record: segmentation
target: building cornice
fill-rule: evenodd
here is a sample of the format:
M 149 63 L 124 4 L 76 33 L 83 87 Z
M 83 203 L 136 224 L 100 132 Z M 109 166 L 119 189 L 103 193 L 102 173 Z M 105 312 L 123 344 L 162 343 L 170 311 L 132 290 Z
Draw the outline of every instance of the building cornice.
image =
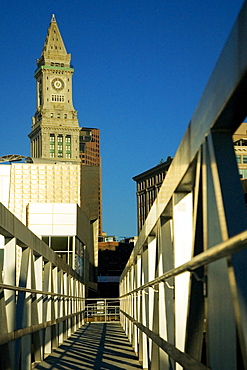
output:
M 43 65 L 41 66 L 35 70 L 34 77 L 36 77 L 41 70 L 52 70 L 63 71 L 74 72 L 74 68 L 70 67 L 61 67 L 55 66 Z
M 76 132 L 80 131 L 81 128 L 79 127 L 64 127 L 58 126 L 60 127 L 50 126 L 46 126 L 42 125 L 42 128 L 43 132 L 47 131 L 62 132 L 60 131 L 65 132 Z

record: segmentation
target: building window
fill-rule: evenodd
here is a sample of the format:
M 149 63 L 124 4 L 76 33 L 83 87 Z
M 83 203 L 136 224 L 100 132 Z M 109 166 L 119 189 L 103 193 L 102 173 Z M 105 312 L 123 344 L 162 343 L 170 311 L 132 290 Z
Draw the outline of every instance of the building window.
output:
M 50 117 L 53 118 L 54 117 L 54 113 L 50 113 Z
M 50 158 L 54 158 L 55 156 L 55 136 L 54 134 L 50 134 Z
M 236 157 L 237 163 L 241 163 L 241 156 L 240 155 L 236 155 Z
M 246 164 L 247 164 L 247 155 L 243 155 L 243 163 Z
M 245 169 L 239 169 L 239 174 L 241 179 L 247 179 L 247 170 Z
M 67 119 L 67 114 L 64 114 L 64 119 Z
M 64 96 L 63 95 L 53 94 L 52 95 L 52 102 L 64 102 Z
M 63 157 L 63 137 L 62 135 L 58 135 L 57 140 L 57 148 L 58 156 L 59 158 Z
M 65 139 L 66 145 L 66 158 L 71 158 L 71 135 L 66 135 Z

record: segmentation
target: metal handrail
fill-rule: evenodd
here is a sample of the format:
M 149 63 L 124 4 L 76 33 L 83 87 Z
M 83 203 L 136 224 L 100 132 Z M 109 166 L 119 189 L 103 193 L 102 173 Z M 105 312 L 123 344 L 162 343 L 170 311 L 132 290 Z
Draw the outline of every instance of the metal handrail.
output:
M 7 333 L 0 334 L 0 345 L 3 345 L 8 343 L 13 340 L 24 337 L 25 336 L 39 331 L 46 328 L 50 327 L 74 317 L 79 315 L 80 313 L 76 312 L 65 316 L 38 324 L 29 326 L 22 329 L 15 330 L 11 332 Z
M 136 320 L 134 319 L 125 312 L 122 310 L 120 310 L 123 315 L 129 320 L 142 332 L 146 334 L 148 338 L 150 338 L 153 342 L 157 344 L 160 349 L 162 349 L 169 355 L 178 363 L 185 369 L 207 370 L 211 369 L 210 368 L 204 365 L 197 360 L 188 355 L 188 354 L 181 351 L 172 344 L 167 341 L 160 336 L 156 333 Z
M 118 298 L 106 299 L 108 298 L 100 298 L 96 299 L 90 299 L 94 301 L 95 302 L 85 306 L 84 314 L 84 318 L 85 322 L 91 321 L 95 322 L 100 321 L 100 322 L 105 321 L 103 322 L 114 321 L 119 321 L 120 319 L 120 302 Z M 109 302 L 111 304 L 108 304 L 108 300 Z M 112 319 L 115 318 L 114 320 Z
M 60 293 L 52 292 L 42 291 L 35 289 L 28 288 L 15 286 L 10 285 L 6 284 L 0 283 L 0 291 L 5 289 L 8 290 L 18 291 L 28 293 L 39 294 L 45 296 L 52 296 L 63 297 L 67 298 L 80 300 L 84 301 L 87 299 L 82 297 L 77 296 L 64 294 Z
M 224 242 L 220 243 L 213 247 L 205 251 L 194 257 L 189 261 L 175 268 L 168 271 L 159 277 L 156 278 L 151 281 L 146 283 L 139 287 L 119 297 L 121 299 L 125 297 L 137 292 L 153 286 L 185 272 L 191 272 L 202 266 L 210 264 L 210 263 L 235 253 L 247 247 L 247 231 L 245 231 L 231 238 Z

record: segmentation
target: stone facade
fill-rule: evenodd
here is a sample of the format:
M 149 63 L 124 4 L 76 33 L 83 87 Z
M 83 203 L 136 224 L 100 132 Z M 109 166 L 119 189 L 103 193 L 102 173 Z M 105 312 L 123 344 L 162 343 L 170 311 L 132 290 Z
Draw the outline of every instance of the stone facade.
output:
M 67 53 L 55 18 L 53 15 L 48 31 L 41 56 L 37 61 L 37 70 L 35 71 L 36 85 L 36 111 L 32 121 L 32 128 L 29 137 L 31 141 L 31 157 L 49 159 L 49 158 L 67 161 L 80 161 L 79 152 L 79 135 L 80 129 L 77 117 L 77 113 L 73 106 L 72 93 L 72 77 L 74 70 L 70 65 L 71 55 Z

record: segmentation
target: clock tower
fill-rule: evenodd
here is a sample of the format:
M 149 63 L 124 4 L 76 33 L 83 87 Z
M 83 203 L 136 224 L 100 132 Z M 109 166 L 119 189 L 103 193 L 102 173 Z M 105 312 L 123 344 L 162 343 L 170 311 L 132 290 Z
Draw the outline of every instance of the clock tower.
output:
M 37 68 L 34 76 L 36 79 L 36 111 L 32 121 L 32 128 L 29 136 L 31 143 L 31 157 L 46 159 L 52 159 L 66 161 L 80 162 L 79 145 L 80 128 L 78 123 L 77 112 L 74 108 L 72 98 L 72 78 L 74 70 L 70 63 L 72 57 L 67 52 L 54 15 L 51 20 L 41 56 L 37 61 Z

